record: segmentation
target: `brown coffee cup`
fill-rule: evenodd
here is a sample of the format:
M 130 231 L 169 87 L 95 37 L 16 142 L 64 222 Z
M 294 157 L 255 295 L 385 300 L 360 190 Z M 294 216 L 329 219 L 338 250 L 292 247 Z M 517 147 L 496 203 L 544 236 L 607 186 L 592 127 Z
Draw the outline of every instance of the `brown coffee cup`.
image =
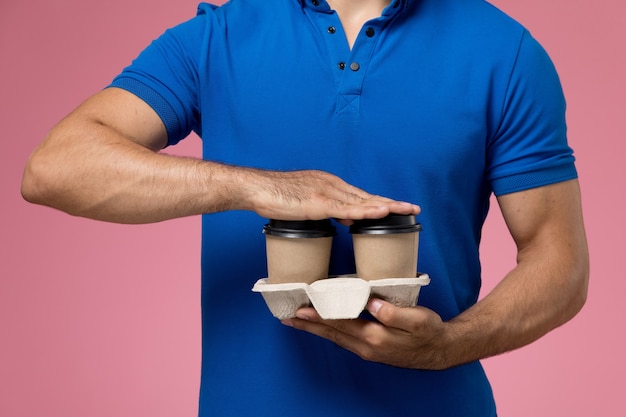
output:
M 271 219 L 263 228 L 263 232 L 266 236 L 266 252 L 269 284 L 302 282 L 309 284 L 317 280 L 323 279 L 328 277 L 332 240 L 337 231 L 329 219 L 323 220 L 288 221 Z
M 368 219 L 355 221 L 349 228 L 353 238 L 354 252 L 356 267 L 356 275 L 365 280 L 373 280 L 389 278 L 416 278 L 417 272 L 419 233 L 421 229 L 421 224 L 417 223 L 414 215 L 402 215 L 392 214 L 382 219 Z

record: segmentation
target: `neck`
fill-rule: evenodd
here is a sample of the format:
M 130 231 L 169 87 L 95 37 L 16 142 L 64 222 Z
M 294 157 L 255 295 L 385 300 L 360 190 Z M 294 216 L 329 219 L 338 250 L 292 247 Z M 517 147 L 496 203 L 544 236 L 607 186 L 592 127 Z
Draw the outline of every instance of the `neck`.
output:
M 364 23 L 370 20 L 381 16 L 383 10 L 389 5 L 391 0 L 327 0 L 330 7 L 337 12 L 347 38 L 350 48 L 352 48 L 357 35 Z
M 342 12 L 348 15 L 355 14 L 370 13 L 375 12 L 379 17 L 385 7 L 386 7 L 390 4 L 391 0 L 327 0 L 327 1 L 331 8 L 335 10 L 339 13 Z

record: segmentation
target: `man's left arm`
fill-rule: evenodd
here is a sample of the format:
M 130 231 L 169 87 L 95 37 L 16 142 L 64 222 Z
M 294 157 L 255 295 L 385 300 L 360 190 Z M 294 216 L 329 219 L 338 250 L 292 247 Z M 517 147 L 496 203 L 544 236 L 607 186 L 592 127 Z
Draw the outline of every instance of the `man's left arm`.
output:
M 500 196 L 498 201 L 510 232 L 517 246 L 517 266 L 486 296 L 472 307 L 448 322 L 443 322 L 435 312 L 423 307 L 399 308 L 380 300 L 372 299 L 367 308 L 378 321 L 354 320 L 322 320 L 312 308 L 298 310 L 298 319 L 289 320 L 284 323 L 326 338 L 368 360 L 409 368 L 432 369 L 443 369 L 506 352 L 527 345 L 574 317 L 582 307 L 586 298 L 589 272 L 588 253 L 583 221 L 579 186 L 577 179 Z

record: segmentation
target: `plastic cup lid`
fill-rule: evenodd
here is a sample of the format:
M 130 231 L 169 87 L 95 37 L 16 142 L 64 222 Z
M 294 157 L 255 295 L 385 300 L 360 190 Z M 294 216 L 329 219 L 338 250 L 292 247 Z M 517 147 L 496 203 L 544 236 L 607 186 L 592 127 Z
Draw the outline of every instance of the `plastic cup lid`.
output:
M 291 221 L 270 219 L 268 224 L 264 225 L 263 232 L 264 234 L 278 237 L 297 238 L 312 238 L 331 237 L 336 235 L 336 230 L 329 219 L 321 220 L 313 220 Z
M 392 214 L 380 219 L 370 219 L 356 220 L 350 227 L 349 231 L 353 234 L 390 234 L 405 233 L 420 232 L 422 229 L 421 224 L 416 222 L 416 218 L 415 215 L 407 215 Z

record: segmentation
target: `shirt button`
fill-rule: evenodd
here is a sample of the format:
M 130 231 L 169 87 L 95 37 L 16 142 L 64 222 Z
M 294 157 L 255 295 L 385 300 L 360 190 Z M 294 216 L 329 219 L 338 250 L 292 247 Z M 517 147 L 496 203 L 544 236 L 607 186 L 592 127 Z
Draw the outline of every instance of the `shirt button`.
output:
M 345 63 L 344 62 L 340 62 L 338 63 L 338 67 L 340 70 L 344 70 L 345 66 Z
M 318 6 L 319 4 L 318 0 L 313 0 L 312 3 L 314 6 Z
M 353 71 L 358 71 L 360 69 L 360 65 L 356 62 L 354 62 L 350 64 L 350 69 Z
M 333 26 L 329 26 L 327 29 L 328 33 L 333 34 L 336 32 L 336 28 Z
M 374 36 L 375 32 L 375 31 L 372 27 L 368 27 L 366 30 L 366 35 L 371 38 L 372 37 Z

